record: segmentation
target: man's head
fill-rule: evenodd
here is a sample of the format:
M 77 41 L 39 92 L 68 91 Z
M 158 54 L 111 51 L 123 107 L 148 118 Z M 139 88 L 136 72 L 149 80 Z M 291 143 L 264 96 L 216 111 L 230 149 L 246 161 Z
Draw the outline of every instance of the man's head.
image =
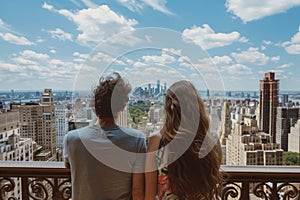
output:
M 92 103 L 93 102 L 94 103 L 95 113 L 96 114 L 98 118 L 116 118 L 118 117 L 118 113 L 123 110 L 126 105 L 128 101 L 128 95 L 131 91 L 131 87 L 129 83 L 124 80 L 120 75 L 119 73 L 115 72 L 113 74 L 106 77 L 102 77 L 99 79 L 99 83 L 93 91 Z

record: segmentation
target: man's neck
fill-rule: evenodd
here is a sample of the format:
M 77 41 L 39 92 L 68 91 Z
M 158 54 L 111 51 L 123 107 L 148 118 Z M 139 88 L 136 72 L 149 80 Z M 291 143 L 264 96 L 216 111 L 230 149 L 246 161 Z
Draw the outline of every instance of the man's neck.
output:
M 98 122 L 99 120 L 99 125 L 102 127 L 112 127 L 116 126 L 116 124 L 114 118 L 102 118 L 100 119 L 99 117 Z

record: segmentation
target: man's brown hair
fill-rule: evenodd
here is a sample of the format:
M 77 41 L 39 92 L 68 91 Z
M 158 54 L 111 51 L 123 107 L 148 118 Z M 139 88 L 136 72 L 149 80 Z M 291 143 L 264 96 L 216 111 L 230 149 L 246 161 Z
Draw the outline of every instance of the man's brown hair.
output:
M 104 77 L 99 78 L 99 83 L 92 92 L 92 103 L 94 106 L 95 110 L 95 114 L 100 118 L 113 118 L 111 117 L 117 118 L 119 112 L 123 110 L 126 105 L 128 101 L 128 95 L 131 91 L 131 87 L 129 83 L 124 80 L 119 73 L 115 72 L 111 75 Z

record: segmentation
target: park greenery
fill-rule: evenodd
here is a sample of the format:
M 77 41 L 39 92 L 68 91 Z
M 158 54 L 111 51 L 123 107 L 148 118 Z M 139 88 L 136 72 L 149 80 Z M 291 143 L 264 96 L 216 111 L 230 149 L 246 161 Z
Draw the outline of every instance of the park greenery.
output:
M 299 166 L 300 164 L 300 153 L 294 152 L 284 152 L 283 157 L 283 165 L 295 165 Z
M 143 117 L 147 117 L 148 115 L 149 107 L 150 106 L 142 102 L 137 102 L 139 103 L 134 103 L 130 105 L 129 106 L 129 110 L 130 116 L 133 122 L 135 123 L 139 123 L 141 122 Z

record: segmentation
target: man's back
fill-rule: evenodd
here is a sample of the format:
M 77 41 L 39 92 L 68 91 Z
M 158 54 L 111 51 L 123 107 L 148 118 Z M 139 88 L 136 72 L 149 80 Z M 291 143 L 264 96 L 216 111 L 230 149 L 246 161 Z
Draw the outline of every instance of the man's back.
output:
M 78 200 L 85 199 L 89 200 L 114 199 L 131 199 L 132 193 L 132 173 L 135 170 L 142 170 L 144 164 L 143 160 L 137 158 L 136 153 L 144 153 L 146 150 L 145 141 L 141 132 L 126 128 L 121 128 L 118 126 L 111 128 L 104 128 L 94 125 L 69 132 L 66 136 L 65 139 L 64 155 L 66 162 L 69 162 L 71 168 L 72 180 L 73 200 Z

